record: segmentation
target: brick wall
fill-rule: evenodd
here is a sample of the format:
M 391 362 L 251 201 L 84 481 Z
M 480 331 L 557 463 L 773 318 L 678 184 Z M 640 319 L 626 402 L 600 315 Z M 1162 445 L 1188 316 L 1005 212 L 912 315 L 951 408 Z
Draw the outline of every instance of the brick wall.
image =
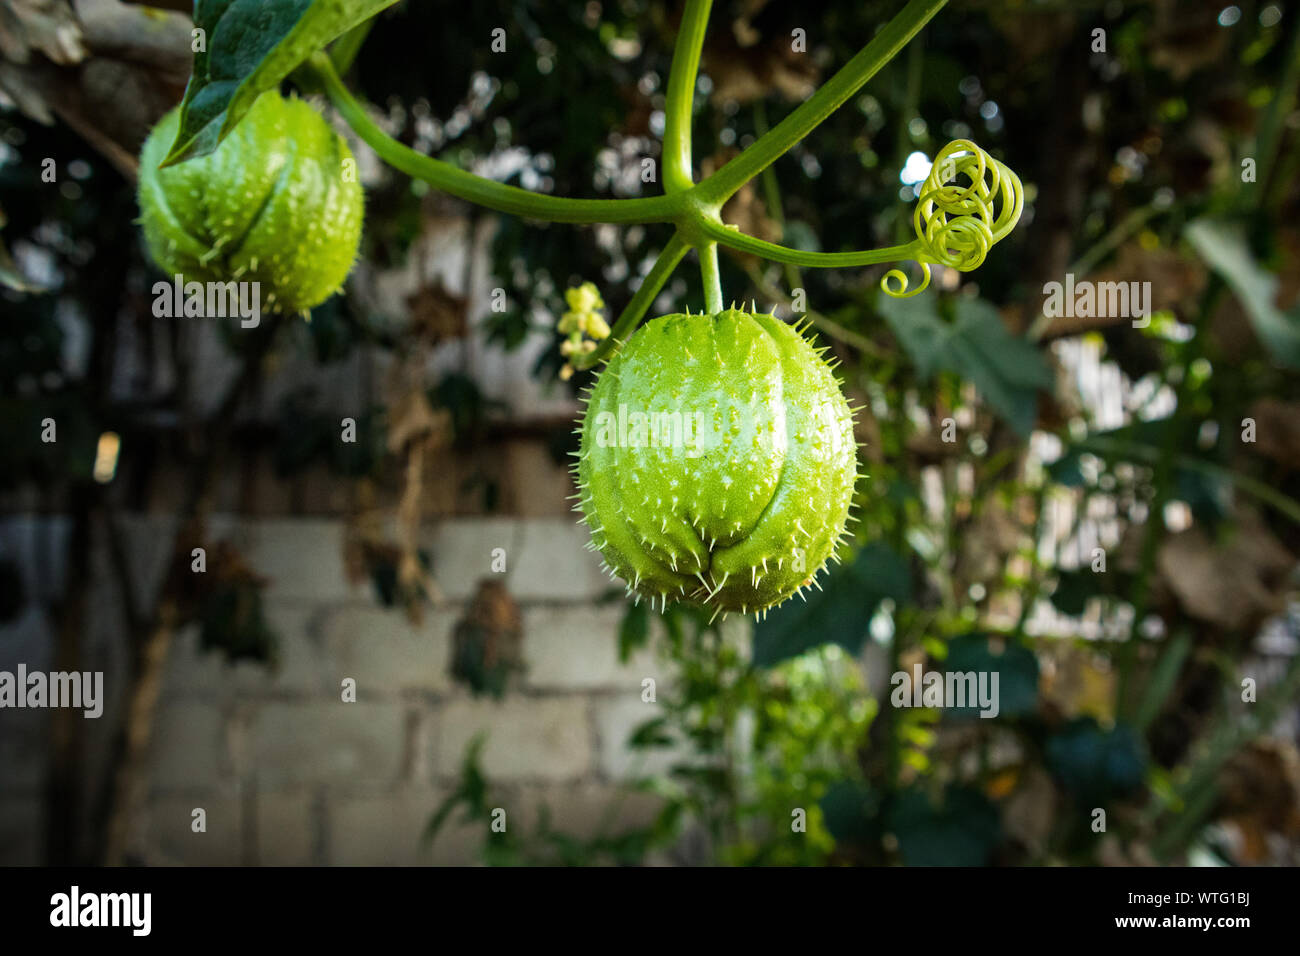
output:
M 475 862 L 484 827 L 451 827 L 427 852 L 419 838 L 434 808 L 455 785 L 467 745 L 480 731 L 488 734 L 482 762 L 511 826 L 528 826 L 545 803 L 557 828 L 589 836 L 619 797 L 614 828 L 645 822 L 656 809 L 652 799 L 619 788 L 633 767 L 623 745 L 632 727 L 653 716 L 655 704 L 641 701 L 643 678 L 664 679 L 651 652 L 621 666 L 615 638 L 624 605 L 599 601 L 613 585 L 584 546 L 586 530 L 565 518 L 452 519 L 428 528 L 428 544 L 446 601 L 413 626 L 402 611 L 381 608 L 367 586 L 354 588 L 345 581 L 342 559 L 343 523 L 336 519 L 216 519 L 212 537 L 228 536 L 270 580 L 263 594 L 267 618 L 278 633 L 280 660 L 275 671 L 247 662 L 232 665 L 199 649 L 196 628 L 181 631 L 172 647 L 159 700 L 147 771 L 147 801 L 133 821 L 130 844 L 136 858 L 152 864 L 398 864 Z M 523 610 L 525 671 L 502 701 L 476 697 L 448 676 L 452 630 L 480 579 L 488 576 L 494 547 L 507 550 L 506 585 Z M 0 774 L 0 860 L 39 863 L 40 783 L 44 713 L 8 711 L 0 756 L 23 772 Z M 158 585 L 171 521 L 137 517 L 126 524 L 141 599 Z M 114 599 L 107 585 L 94 601 L 98 620 L 87 657 L 106 667 L 108 690 L 117 691 L 100 723 L 107 728 L 121 706 L 122 667 L 111 658 Z M 48 636 L 31 627 L 21 659 L 37 667 Z M 343 679 L 356 680 L 356 703 L 342 701 Z M 207 832 L 192 832 L 192 811 L 205 810 Z

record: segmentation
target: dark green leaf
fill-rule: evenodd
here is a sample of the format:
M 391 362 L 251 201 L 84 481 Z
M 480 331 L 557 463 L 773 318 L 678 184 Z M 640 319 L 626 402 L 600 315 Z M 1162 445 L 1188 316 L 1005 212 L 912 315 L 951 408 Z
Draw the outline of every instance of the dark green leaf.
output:
M 647 646 L 649 634 L 649 608 L 647 603 L 637 602 L 628 606 L 620 626 L 618 641 L 618 654 L 621 663 L 626 663 L 635 652 Z
M 1232 495 L 1231 485 L 1226 478 L 1189 469 L 1176 467 L 1173 474 L 1174 496 L 1189 506 L 1196 520 L 1211 528 L 1226 517 L 1231 507 Z
M 627 748 L 632 749 L 650 749 L 671 746 L 674 740 L 666 730 L 669 725 L 668 719 L 664 717 L 657 717 L 645 722 L 635 729 L 627 742 Z
M 1081 460 L 1084 455 L 1091 455 L 1111 463 L 1126 462 L 1153 465 L 1158 460 L 1168 428 L 1178 429 L 1171 441 L 1175 448 L 1195 447 L 1198 423 L 1181 417 L 1176 419 L 1166 417 L 1132 424 L 1109 430 L 1092 433 L 1064 449 L 1060 458 L 1048 466 L 1048 472 L 1054 481 L 1072 487 L 1082 487 L 1085 483 Z M 1185 469 L 1179 469 L 1174 479 L 1198 500 L 1205 495 L 1212 499 L 1222 493 L 1214 489 L 1217 483 Z
M 955 301 L 956 322 L 953 326 L 945 355 L 947 365 L 974 385 L 988 404 L 1021 434 L 1028 435 L 1037 417 L 1037 389 L 1050 389 L 1053 383 L 1051 372 L 1041 353 L 1025 339 L 1011 335 L 994 307 L 987 302 L 963 297 Z
M 480 766 L 482 751 L 486 743 L 486 734 L 480 732 L 469 742 L 462 760 L 461 779 L 456 789 L 445 798 L 432 815 L 423 832 L 422 841 L 426 846 L 433 842 L 457 806 L 464 806 L 463 820 L 467 821 L 486 815 L 487 782 Z
M 1082 803 L 1089 805 L 1103 802 L 1109 798 L 1130 795 L 1141 787 L 1145 775 L 1146 759 L 1143 743 L 1133 727 L 1120 723 L 1110 730 L 1103 730 L 1091 716 L 1075 719 L 1048 740 L 1046 747 L 1047 765 L 1068 792 Z
M 900 852 L 907 866 L 982 866 L 987 864 L 1001 834 L 1001 823 L 997 808 L 979 791 L 961 787 L 946 790 L 941 806 L 934 805 L 925 791 L 915 787 L 901 792 L 891 806 L 887 815 L 888 827 L 898 840 Z
M 1038 700 L 1039 667 L 1036 656 L 1028 649 L 1017 643 L 1006 641 L 1000 653 L 995 652 L 990 639 L 986 635 L 972 633 L 957 637 L 948 642 L 948 654 L 943 664 L 944 672 L 973 672 L 977 675 L 997 673 L 998 685 L 996 699 L 999 717 L 1015 717 L 1036 711 Z M 965 717 L 978 717 L 982 709 L 976 702 L 969 706 L 952 708 L 948 713 Z
M 940 317 L 937 297 L 927 292 L 901 300 L 882 294 L 878 302 L 880 312 L 924 379 L 940 369 L 953 372 L 972 383 L 992 408 L 1023 435 L 1031 431 L 1037 415 L 1037 389 L 1050 389 L 1053 383 L 1051 371 L 1039 350 L 1024 339 L 1011 334 L 990 302 L 961 296 L 954 301 L 955 322 L 947 323 Z
M 1074 488 L 1083 487 L 1086 483 L 1085 477 L 1083 473 L 1080 459 L 1083 452 L 1077 448 L 1069 448 L 1060 457 L 1045 468 L 1051 480 L 1063 486 Z
M 195 0 L 194 27 L 203 31 L 204 51 L 195 53 L 192 75 L 183 100 L 177 138 L 163 164 L 168 165 L 212 153 L 262 93 L 277 88 L 289 73 L 316 51 L 396 0 Z
M 228 663 L 246 660 L 276 664 L 279 639 L 264 617 L 260 586 L 252 582 L 241 580 L 219 586 L 204 601 L 200 615 L 200 645 L 203 650 L 220 650 Z
M 879 296 L 879 312 L 916 367 L 918 374 L 924 381 L 944 365 L 944 352 L 946 347 L 947 327 L 939 315 L 937 297 L 928 291 L 908 298 L 896 298 L 883 294 Z
M 1242 230 L 1235 225 L 1203 219 L 1191 223 L 1186 230 L 1187 238 L 1210 267 L 1222 277 L 1242 303 L 1259 339 L 1276 361 L 1289 368 L 1300 368 L 1300 305 L 1284 313 L 1275 304 L 1279 279 L 1262 268 L 1255 260 Z
M 1192 650 L 1192 643 L 1188 633 L 1182 632 L 1170 640 L 1160 655 L 1145 686 L 1133 720 L 1135 727 L 1140 733 L 1149 727 L 1169 699 L 1178 681 L 1185 663 Z
M 372 581 L 378 601 L 385 607 L 394 607 L 397 596 L 397 565 L 391 561 L 376 556 L 371 562 L 370 568 Z
M 825 643 L 838 643 L 854 654 L 861 648 L 870 620 L 881 600 L 887 597 L 898 603 L 907 601 L 911 593 L 910 573 L 905 562 L 887 544 L 875 542 L 861 549 L 851 563 L 836 567 L 824 578 L 823 589 L 808 592 L 807 601 L 791 600 L 773 610 L 754 627 L 753 662 L 758 667 L 767 667 Z
M 1062 571 L 1057 574 L 1057 585 L 1050 598 L 1054 607 L 1063 614 L 1070 616 L 1078 616 L 1083 615 L 1088 598 L 1098 593 L 1098 583 L 1095 573 L 1086 568 L 1081 570 Z
M 840 844 L 866 845 L 879 835 L 879 828 L 876 819 L 879 809 L 879 796 L 865 785 L 854 781 L 842 780 L 831 784 L 819 803 L 826 828 Z

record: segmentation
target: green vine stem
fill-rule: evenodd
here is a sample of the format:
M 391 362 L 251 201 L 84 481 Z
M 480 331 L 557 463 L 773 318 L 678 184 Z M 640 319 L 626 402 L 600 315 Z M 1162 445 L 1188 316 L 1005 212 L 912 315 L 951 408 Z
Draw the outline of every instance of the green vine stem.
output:
M 664 188 L 668 194 L 686 194 L 694 188 L 692 151 L 692 126 L 695 89 L 700 59 L 712 0 L 687 0 L 678 33 L 667 87 L 665 129 L 663 148 L 663 174 Z M 722 296 L 716 243 L 702 240 L 693 232 L 694 239 L 688 241 L 696 248 L 699 258 L 707 312 L 716 313 L 722 310 Z
M 677 231 L 618 320 L 609 339 L 574 363 L 574 368 L 590 368 L 626 340 L 689 247 L 698 249 L 708 310 L 723 308 L 716 248 L 720 245 L 789 265 L 852 267 L 913 260 L 919 263 L 924 281 L 909 293 L 907 276 L 898 268 L 887 273 L 881 285 L 892 296 L 912 295 L 928 286 L 931 264 L 940 263 L 966 272 L 979 266 L 990 248 L 1016 225 L 1023 205 L 1023 189 L 1014 173 L 968 140 L 957 140 L 942 149 L 916 203 L 914 222 L 917 238 L 908 244 L 873 250 L 830 253 L 803 252 L 754 238 L 722 223 L 719 210 L 734 192 L 794 146 L 868 81 L 946 4 L 947 0 L 913 0 L 811 97 L 726 166 L 696 185 L 693 181 L 691 130 L 696 80 L 712 0 L 686 0 L 668 83 L 663 161 L 664 195 L 629 199 L 576 199 L 535 193 L 479 176 L 404 146 L 382 130 L 347 89 L 329 55 L 319 51 L 304 64 L 303 72 L 321 88 L 356 134 L 390 165 L 460 199 L 501 212 L 542 221 L 570 223 L 673 223 Z M 964 187 L 951 182 L 961 173 L 971 181 Z
M 364 108 L 348 91 L 327 55 L 318 52 L 308 62 L 309 70 L 315 74 L 332 103 L 355 132 L 383 159 L 397 169 L 466 201 L 512 215 L 554 222 L 577 223 L 644 223 L 672 221 L 680 215 L 683 204 L 677 197 L 661 196 L 627 199 L 574 199 L 535 193 L 478 176 L 445 162 L 419 153 L 394 140 L 371 120 Z
M 665 189 L 670 193 L 687 191 L 693 187 L 691 130 L 696 79 L 712 0 L 688 0 L 683 14 L 672 61 L 666 96 L 665 131 L 663 149 L 663 176 Z
M 899 268 L 888 271 L 881 283 L 885 292 L 894 297 L 914 296 L 929 285 L 931 264 L 939 264 L 965 272 L 981 267 L 990 249 L 1015 227 L 1023 213 L 1024 187 L 1015 173 L 968 139 L 954 140 L 939 151 L 923 184 L 912 216 L 916 239 L 904 245 L 864 251 L 827 253 L 791 249 L 752 237 L 718 221 L 705 221 L 699 229 L 718 243 L 779 262 L 818 267 L 862 266 L 911 259 L 920 264 L 923 282 L 908 292 L 909 279 Z M 958 177 L 965 177 L 968 183 L 962 186 Z
M 704 222 L 698 227 L 709 240 L 737 251 L 754 254 L 773 262 L 820 268 L 841 267 L 855 267 L 896 262 L 908 259 L 915 259 L 923 253 L 923 245 L 918 241 L 880 249 L 830 253 L 799 250 L 762 240 L 742 232 L 737 227 L 715 222 Z
M 700 195 L 705 201 L 719 206 L 751 179 L 804 138 L 846 101 L 900 51 L 946 4 L 947 0 L 912 0 L 875 37 L 813 95 L 741 154 L 700 185 Z
M 881 349 L 869 339 L 814 309 L 805 308 L 801 315 L 821 332 L 832 338 L 855 347 L 864 354 L 876 358 L 881 357 Z M 761 175 L 764 200 L 768 217 L 777 224 L 780 234 L 784 236 L 786 225 L 780 184 L 773 166 L 768 166 Z M 791 310 L 792 315 L 796 315 L 791 297 L 768 281 L 757 263 L 751 261 L 743 265 L 746 273 L 757 291 L 775 303 L 783 305 Z M 754 103 L 753 115 L 756 132 L 760 138 L 769 131 L 765 105 L 761 99 Z M 782 263 L 785 280 L 790 291 L 803 287 L 803 280 L 798 266 L 792 263 Z

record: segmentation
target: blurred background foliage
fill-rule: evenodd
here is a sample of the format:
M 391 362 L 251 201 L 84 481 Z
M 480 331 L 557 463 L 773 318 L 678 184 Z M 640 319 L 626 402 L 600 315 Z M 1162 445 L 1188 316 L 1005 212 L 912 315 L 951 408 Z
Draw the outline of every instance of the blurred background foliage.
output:
M 797 270 L 724 253 L 724 296 L 790 312 L 799 289 L 815 330 L 841 361 L 864 458 L 854 545 L 813 594 L 743 631 L 678 608 L 662 616 L 631 606 L 617 640 L 624 655 L 649 642 L 671 667 L 656 713 L 627 744 L 659 767 L 637 785 L 663 798 L 653 827 L 578 842 L 541 820 L 530 833 L 487 834 L 490 863 L 697 861 L 736 864 L 1296 863 L 1300 852 L 1300 775 L 1293 710 L 1300 684 L 1296 559 L 1300 546 L 1300 188 L 1300 10 L 1281 2 L 955 0 L 860 93 L 729 204 L 723 218 L 762 238 L 826 252 L 891 244 L 910 238 L 914 171 L 950 139 L 970 137 L 1018 171 L 1027 188 L 1023 224 L 969 276 L 937 269 L 932 291 L 903 302 L 879 294 L 881 270 Z M 502 351 L 548 339 L 532 374 L 576 395 L 593 373 L 557 381 L 563 290 L 593 280 L 616 315 L 667 238 L 667 227 L 570 228 L 462 211 L 490 227 L 492 272 L 510 308 L 467 317 L 463 300 L 431 289 L 402 325 L 374 313 L 354 287 L 293 328 L 271 323 L 239 342 L 250 369 L 209 417 L 186 405 L 186 333 L 148 346 L 177 358 L 177 379 L 150 389 L 122 389 L 114 358 L 120 336 L 146 335 L 152 274 L 141 253 L 128 179 L 141 124 L 108 110 L 89 123 L 68 78 L 5 70 L 0 85 L 16 108 L 0 112 L 1 257 L 0 420 L 5 486 L 39 487 L 43 503 L 93 517 L 113 508 L 89 474 L 97 435 L 110 430 L 188 461 L 198 482 L 185 507 L 196 513 L 204 465 L 241 434 L 219 412 L 247 390 L 266 356 L 293 354 L 328 366 L 365 344 L 406 358 L 479 328 Z M 642 157 L 658 157 L 677 2 L 402 3 L 378 17 L 348 79 L 414 148 L 534 190 L 574 196 L 632 196 L 661 188 L 641 181 Z M 714 5 L 693 122 L 699 171 L 716 169 L 809 94 L 898 10 L 898 2 L 735 0 Z M 287 396 L 275 449 L 282 476 L 324 458 L 341 481 L 394 480 L 418 443 L 469 452 L 501 413 L 470 378 L 453 373 L 418 383 L 409 402 L 374 408 L 370 445 L 339 445 L 308 395 Z M 403 265 L 431 208 L 460 207 L 397 174 L 380 172 L 369 184 L 363 271 Z M 1000 673 L 999 716 L 889 706 L 889 675 L 917 666 Z M 273 654 L 249 570 L 182 606 L 205 620 L 204 641 L 236 656 Z M 419 608 L 438 569 L 359 520 L 352 566 L 384 602 Z M 1043 317 L 1044 286 L 1066 278 L 1151 283 L 1153 315 L 1145 328 L 1124 317 Z M 7 60 L 76 58 L 18 4 L 4 4 Z M 460 788 L 429 824 L 490 818 L 492 786 L 471 747 Z M 509 655 L 488 672 L 481 646 L 459 647 L 457 670 L 480 691 L 508 694 Z M 464 634 L 513 646 L 512 617 L 487 595 Z M 659 313 L 701 306 L 699 275 L 688 259 L 657 302 Z M 42 157 L 69 171 L 57 193 L 39 187 Z M 58 457 L 39 442 L 40 420 L 59 420 Z M 2 569 L 0 613 L 22 601 Z M 551 441 L 558 462 L 577 440 L 560 428 Z M 486 38 L 508 23 L 508 51 L 494 54 Z M 160 64 L 151 90 L 176 81 Z M 795 30 L 806 31 L 806 53 L 790 49 Z

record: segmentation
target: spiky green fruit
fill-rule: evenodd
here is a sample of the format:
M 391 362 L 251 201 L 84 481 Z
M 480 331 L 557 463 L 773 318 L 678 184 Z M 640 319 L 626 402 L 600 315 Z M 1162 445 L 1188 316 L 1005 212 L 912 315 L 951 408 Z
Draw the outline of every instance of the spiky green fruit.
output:
M 181 274 L 186 282 L 259 282 L 263 308 L 288 313 L 310 309 L 337 291 L 354 263 L 361 234 L 364 201 L 353 156 L 345 141 L 307 104 L 272 91 L 263 94 L 213 154 L 158 169 L 176 136 L 180 108 L 168 112 L 152 130 L 142 149 L 138 193 L 143 231 L 151 256 L 170 275 Z
M 649 321 L 601 373 L 586 405 L 577 470 L 581 509 L 608 567 L 639 594 L 724 611 L 757 612 L 781 603 L 810 582 L 834 552 L 848 519 L 857 471 L 851 412 L 830 368 L 798 331 L 774 317 L 731 309 L 712 315 L 669 315 Z

